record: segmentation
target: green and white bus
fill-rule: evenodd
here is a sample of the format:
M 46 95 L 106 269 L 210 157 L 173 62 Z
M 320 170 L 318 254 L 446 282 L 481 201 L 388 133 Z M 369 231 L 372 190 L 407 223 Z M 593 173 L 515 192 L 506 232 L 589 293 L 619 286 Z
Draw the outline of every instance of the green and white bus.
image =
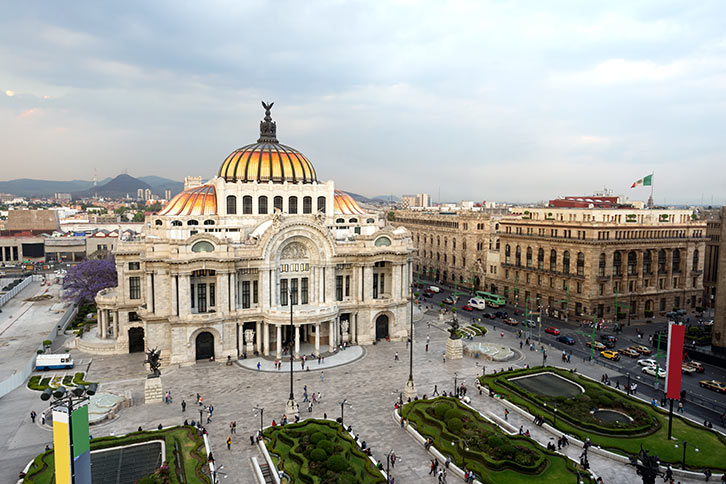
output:
M 480 298 L 485 300 L 487 306 L 494 308 L 498 308 L 504 305 L 505 301 L 504 297 L 499 295 L 487 292 L 481 291 L 476 291 L 476 296 Z

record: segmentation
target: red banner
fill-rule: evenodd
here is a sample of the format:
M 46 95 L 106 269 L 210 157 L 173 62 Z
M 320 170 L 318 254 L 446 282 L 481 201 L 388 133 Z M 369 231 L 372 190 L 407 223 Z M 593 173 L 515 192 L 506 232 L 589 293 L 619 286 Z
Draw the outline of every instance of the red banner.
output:
M 668 349 L 667 354 L 666 383 L 666 396 L 670 399 L 680 400 L 683 356 L 683 349 L 685 334 L 685 326 L 670 323 L 668 333 Z

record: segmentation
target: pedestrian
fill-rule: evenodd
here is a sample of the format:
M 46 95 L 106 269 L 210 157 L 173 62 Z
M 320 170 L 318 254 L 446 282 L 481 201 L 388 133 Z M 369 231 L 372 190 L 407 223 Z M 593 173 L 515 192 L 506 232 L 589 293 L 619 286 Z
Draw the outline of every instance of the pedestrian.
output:
M 35 423 L 36 417 L 37 415 L 35 411 L 33 409 L 30 413 L 30 416 L 32 423 Z
M 41 425 L 45 425 L 46 422 L 46 418 L 44 413 L 42 413 L 41 416 Z
M 309 413 L 311 413 L 313 409 L 313 402 L 309 402 L 308 409 Z
M 261 364 L 258 360 L 256 367 L 257 365 L 257 369 L 259 372 L 261 368 Z
M 250 440 L 250 444 L 253 445 L 254 445 L 255 441 L 254 436 L 252 435 L 249 436 Z
M 185 412 L 186 408 L 186 404 L 185 400 L 182 400 L 181 404 L 182 410 L 182 412 Z
M 322 384 L 324 381 L 324 371 L 321 371 L 320 378 Z
M 683 413 L 684 411 L 683 401 L 679 401 L 678 406 L 678 410 L 676 410 L 680 413 Z
M 437 389 L 437 385 L 435 383 L 434 389 L 432 395 L 439 395 L 439 393 Z
M 211 417 L 214 410 L 214 408 L 212 404 L 211 403 L 208 407 L 208 409 L 210 417 Z
M 394 361 L 399 361 L 399 357 L 398 352 L 395 352 L 394 359 Z
M 392 469 L 393 468 L 395 468 L 396 456 L 394 452 L 391 452 L 390 460 Z
M 444 353 L 446 352 L 442 353 L 442 360 L 445 365 L 446 359 L 446 353 Z
M 506 407 L 504 410 L 505 421 L 506 420 L 508 420 L 509 411 Z
M 228 436 L 228 437 L 226 441 L 227 446 L 228 450 L 231 450 L 231 442 L 232 444 L 231 436 Z

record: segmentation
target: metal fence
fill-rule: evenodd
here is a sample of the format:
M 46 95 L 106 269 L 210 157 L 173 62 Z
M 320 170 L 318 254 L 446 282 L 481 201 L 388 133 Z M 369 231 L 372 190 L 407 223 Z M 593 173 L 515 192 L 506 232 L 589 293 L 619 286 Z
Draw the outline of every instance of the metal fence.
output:
M 4 306 L 6 303 L 14 297 L 28 285 L 34 279 L 31 277 L 27 277 L 8 292 L 1 296 L 0 297 L 0 307 Z

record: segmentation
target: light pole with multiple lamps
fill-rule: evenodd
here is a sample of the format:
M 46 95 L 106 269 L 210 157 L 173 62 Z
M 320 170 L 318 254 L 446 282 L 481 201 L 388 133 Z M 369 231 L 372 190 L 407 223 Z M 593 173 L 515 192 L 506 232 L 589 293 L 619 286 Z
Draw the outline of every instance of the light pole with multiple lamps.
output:
M 683 448 L 682 463 L 682 469 L 686 470 L 686 453 L 688 442 L 683 440 L 682 444 Z M 699 452 L 699 448 L 694 448 L 695 452 Z M 678 448 L 679 445 L 676 443 L 674 448 Z
M 294 362 L 295 332 L 295 328 L 293 320 L 293 309 L 297 293 L 289 289 L 290 315 L 290 391 L 289 398 L 286 404 L 285 412 L 288 417 L 294 419 L 295 416 L 299 415 L 298 405 L 297 404 L 294 397 L 294 385 L 293 370 Z
M 256 417 L 259 412 L 260 420 L 260 426 L 259 428 L 260 436 L 262 435 L 263 427 L 263 422 L 264 408 L 259 406 L 257 406 L 253 407 L 254 414 Z
M 413 281 L 411 281 L 410 290 L 410 354 L 410 359 L 409 378 L 405 385 L 403 393 L 406 400 L 410 399 L 412 402 L 417 396 L 417 392 L 413 377 L 413 356 L 414 334 L 413 320 L 414 298 L 414 286 Z
M 341 426 L 345 427 L 344 426 L 344 407 L 347 406 L 352 409 L 352 404 L 346 399 L 342 400 L 344 401 L 338 402 L 341 407 L 341 415 L 340 420 Z

